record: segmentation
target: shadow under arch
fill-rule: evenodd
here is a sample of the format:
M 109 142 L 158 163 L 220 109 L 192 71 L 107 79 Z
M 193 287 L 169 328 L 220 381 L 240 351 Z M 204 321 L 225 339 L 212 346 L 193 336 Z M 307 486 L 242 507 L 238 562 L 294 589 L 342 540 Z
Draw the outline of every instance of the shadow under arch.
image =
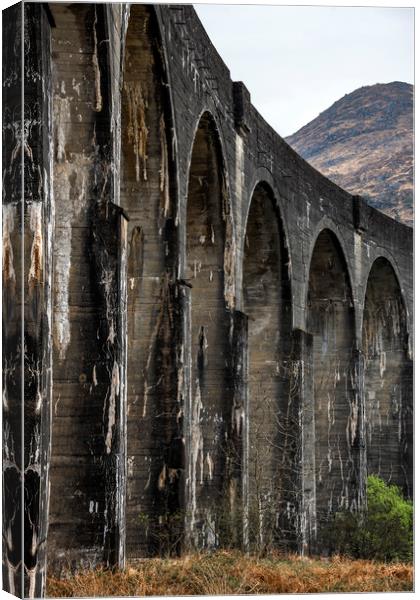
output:
M 291 254 L 290 237 L 286 219 L 280 205 L 280 194 L 270 171 L 265 167 L 259 167 L 255 171 L 250 188 L 251 191 L 249 195 L 245 221 L 245 227 L 247 223 L 254 193 L 257 187 L 261 187 L 266 189 L 268 194 L 273 198 L 273 208 L 279 224 L 279 230 L 281 235 L 282 245 L 284 248 L 284 255 L 288 257 L 289 261 L 287 274 L 289 281 L 291 298 L 293 298 L 293 282 L 292 271 Z M 245 236 L 241 236 L 239 250 L 239 254 L 243 256 L 245 240 Z
M 291 526 L 286 517 L 291 499 L 289 495 L 292 477 L 293 451 L 293 432 L 295 424 L 290 422 L 290 363 L 292 315 L 291 306 L 291 285 L 288 268 L 289 258 L 283 227 L 272 189 L 266 182 L 259 182 L 253 190 L 246 227 L 243 256 L 243 306 L 248 322 L 247 346 L 248 350 L 247 397 L 249 431 L 247 443 L 248 464 L 244 465 L 248 491 L 248 520 L 249 544 L 252 549 L 260 551 L 272 547 L 289 547 Z
M 393 266 L 385 257 L 379 257 L 373 262 L 367 281 L 363 316 L 362 347 L 364 359 L 364 387 L 366 422 L 367 473 L 379 476 L 388 482 L 399 485 L 408 496 L 412 496 L 413 474 L 413 458 L 412 437 L 413 433 L 412 380 L 412 361 L 409 356 L 408 346 L 407 314 L 399 282 Z
M 309 249 L 309 257 L 312 259 L 315 247 L 318 241 L 320 234 L 328 230 L 335 240 L 336 240 L 338 251 L 341 257 L 342 262 L 344 266 L 351 294 L 351 301 L 354 306 L 354 298 L 353 291 L 355 288 L 355 284 L 352 273 L 349 266 L 349 262 L 347 258 L 349 254 L 345 241 L 339 230 L 328 216 L 324 216 L 317 225 L 313 233 Z M 306 273 L 304 294 L 303 298 L 306 303 L 305 319 L 306 323 L 308 319 L 308 306 L 306 301 L 307 299 L 309 288 L 309 275 L 311 264 L 311 260 L 307 267 Z
M 177 369 L 176 344 L 179 326 L 176 316 L 176 291 L 177 244 L 175 223 L 176 205 L 176 164 L 171 137 L 172 121 L 171 103 L 158 20 L 154 6 L 133 4 L 130 9 L 125 46 L 121 106 L 121 153 L 120 204 L 129 214 L 127 264 L 127 408 L 127 453 L 128 459 L 127 480 L 126 535 L 127 558 L 179 550 L 180 533 L 173 522 L 180 509 L 182 492 L 180 483 L 183 464 L 182 441 L 182 423 L 178 420 Z
M 227 195 L 222 151 L 217 126 L 210 112 L 206 111 L 201 116 L 196 131 L 191 153 L 186 216 L 186 263 L 185 276 L 190 288 L 189 325 L 190 339 L 185 341 L 191 352 L 190 401 L 184 420 L 188 423 L 186 433 L 187 481 L 187 518 L 186 522 L 188 543 L 197 548 L 211 548 L 223 544 L 223 521 L 228 510 L 225 506 L 227 478 L 227 444 L 232 407 L 232 381 L 229 360 L 231 315 L 225 293 L 225 256 L 229 219 L 227 213 Z
M 360 500 L 359 426 L 360 412 L 356 387 L 357 377 L 355 354 L 355 318 L 350 280 L 343 252 L 336 235 L 330 229 L 323 229 L 319 234 L 314 245 L 310 265 L 307 298 L 307 330 L 313 337 L 313 377 L 315 440 L 315 471 L 316 511 L 318 530 L 338 509 L 357 508 Z
M 220 177 L 221 197 L 221 212 L 224 228 L 224 293 L 226 304 L 230 309 L 234 309 L 236 305 L 235 282 L 235 226 L 232 213 L 229 184 L 229 178 L 227 173 L 226 150 L 225 142 L 223 138 L 221 128 L 211 108 L 205 106 L 197 118 L 193 132 L 192 141 L 187 161 L 189 174 L 191 174 L 192 163 L 194 152 L 198 152 L 197 143 L 202 137 L 202 131 L 204 127 L 213 140 L 213 147 L 214 155 L 218 163 L 218 169 Z M 188 178 L 187 197 L 189 199 L 189 194 L 191 181 L 191 177 Z M 186 223 L 188 219 L 188 209 L 189 203 L 187 199 L 187 203 L 185 218 Z

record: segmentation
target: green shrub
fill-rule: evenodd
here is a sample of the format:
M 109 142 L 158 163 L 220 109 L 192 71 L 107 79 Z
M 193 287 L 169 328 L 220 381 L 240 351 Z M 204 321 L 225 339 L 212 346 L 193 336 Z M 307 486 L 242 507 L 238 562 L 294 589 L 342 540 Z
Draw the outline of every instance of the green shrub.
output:
M 412 561 L 413 557 L 413 507 L 412 502 L 405 499 L 397 485 L 388 485 L 378 477 L 369 476 L 367 489 L 368 509 L 366 523 L 359 534 L 361 546 L 365 553 L 367 558 L 373 558 L 386 561 Z
M 329 547 L 330 551 L 366 559 L 374 559 L 388 562 L 393 561 L 411 562 L 413 558 L 413 506 L 411 501 L 404 499 L 401 490 L 395 485 L 389 485 L 376 476 L 369 476 L 367 483 L 367 513 L 363 515 L 357 515 L 347 511 L 337 513 L 333 521 L 324 530 L 322 539 Z

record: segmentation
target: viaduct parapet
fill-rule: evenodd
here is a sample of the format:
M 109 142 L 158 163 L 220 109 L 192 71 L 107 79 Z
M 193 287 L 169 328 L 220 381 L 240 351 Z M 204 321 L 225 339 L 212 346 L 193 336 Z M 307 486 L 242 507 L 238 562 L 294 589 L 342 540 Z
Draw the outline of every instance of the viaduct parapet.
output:
M 233 546 L 251 550 L 278 548 L 306 552 L 321 552 L 320 530 L 338 509 L 364 510 L 366 474 L 375 473 L 412 493 L 412 228 L 399 224 L 333 184 L 297 155 L 257 112 L 243 83 L 233 81 L 191 6 L 27 3 L 6 9 L 3 21 L 3 425 L 3 580 L 8 591 L 30 597 L 43 595 L 46 572 L 97 564 L 123 566 L 127 560 L 167 552 Z M 22 389 L 24 393 L 24 432 L 22 437 Z

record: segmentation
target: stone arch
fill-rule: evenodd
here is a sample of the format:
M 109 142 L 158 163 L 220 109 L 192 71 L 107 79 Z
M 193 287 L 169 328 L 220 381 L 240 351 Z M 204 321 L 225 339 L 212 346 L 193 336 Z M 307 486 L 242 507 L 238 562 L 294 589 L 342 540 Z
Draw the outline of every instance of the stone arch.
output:
M 379 259 L 387 262 L 392 270 L 399 287 L 406 317 L 407 327 L 407 335 L 410 336 L 410 315 L 409 304 L 406 300 L 406 291 L 403 285 L 403 278 L 397 261 L 394 255 L 386 248 L 381 248 L 374 246 L 369 247 L 368 255 L 369 261 L 364 272 L 363 282 L 361 288 L 361 297 L 364 303 L 360 306 L 363 313 L 366 294 L 369 277 L 374 264 Z M 361 318 L 359 323 L 360 331 L 360 339 L 362 339 L 363 327 L 363 318 Z
M 189 410 L 190 432 L 188 438 L 189 481 L 188 502 L 191 513 L 188 520 L 193 545 L 200 547 L 210 547 L 219 544 L 219 523 L 223 516 L 222 501 L 225 492 L 226 444 L 231 408 L 231 384 L 229 374 L 229 342 L 230 316 L 225 295 L 225 273 L 224 269 L 226 237 L 225 188 L 223 162 L 219 136 L 213 117 L 209 112 L 204 112 L 199 122 L 192 148 L 189 175 L 186 220 L 186 261 L 185 278 L 191 287 L 190 298 L 191 403 Z
M 412 381 L 412 362 L 408 355 L 407 315 L 399 282 L 393 266 L 385 257 L 379 257 L 372 264 L 366 287 L 363 320 L 362 347 L 364 358 L 364 384 L 366 424 L 367 473 L 381 476 L 384 480 L 401 486 L 407 494 L 411 495 L 412 483 L 412 408 L 411 403 Z
M 290 378 L 288 357 L 290 352 L 292 315 L 291 310 L 291 289 L 288 269 L 289 257 L 282 224 L 271 187 L 264 182 L 259 182 L 253 191 L 247 220 L 243 256 L 243 308 L 248 320 L 248 369 L 247 382 L 249 434 L 248 441 L 248 462 L 245 466 L 249 492 L 248 504 L 249 540 L 251 547 L 258 548 L 286 544 L 286 539 L 284 518 L 290 485 L 291 435 L 292 424 L 287 422 Z
M 127 472 L 126 545 L 128 558 L 161 552 L 165 540 L 170 543 L 167 523 L 171 514 L 179 510 L 179 485 L 182 460 L 180 453 L 181 428 L 176 416 L 180 410 L 177 404 L 176 341 L 177 324 L 174 314 L 176 258 L 175 212 L 176 172 L 171 140 L 172 114 L 158 21 L 153 6 L 132 4 L 126 35 L 121 106 L 121 166 L 120 203 L 129 215 L 127 265 L 127 326 L 128 334 L 127 357 Z
M 224 227 L 225 236 L 224 247 L 224 294 L 226 303 L 229 309 L 235 309 L 237 300 L 236 295 L 235 267 L 236 239 L 235 223 L 233 218 L 231 202 L 231 197 L 226 159 L 226 143 L 223 136 L 222 130 L 222 126 L 214 110 L 206 104 L 205 104 L 199 113 L 195 122 L 195 127 L 192 132 L 190 149 L 187 160 L 187 169 L 190 174 L 197 135 L 205 122 L 211 123 L 218 159 L 220 163 L 221 187 L 221 211 Z M 180 216 L 181 220 L 187 222 L 188 201 L 187 200 L 186 209 Z M 183 267 L 179 271 L 185 274 L 189 268 L 185 266 L 187 259 L 185 255 L 185 260 L 181 262 Z M 187 195 L 187 199 L 189 192 L 189 182 L 188 180 Z M 188 233 L 186 230 L 185 234 L 187 237 Z
M 307 330 L 313 337 L 313 366 L 315 441 L 315 478 L 317 523 L 321 524 L 340 508 L 355 508 L 358 495 L 358 469 L 357 456 L 359 407 L 357 402 L 355 360 L 355 319 L 350 280 L 342 248 L 335 234 L 330 229 L 323 229 L 319 234 L 314 245 L 310 265 L 307 298 Z
M 275 209 L 281 228 L 283 244 L 289 258 L 288 273 L 290 284 L 290 293 L 292 300 L 295 290 L 293 285 L 292 268 L 292 251 L 288 224 L 286 218 L 284 218 L 284 207 L 283 205 L 284 199 L 281 195 L 272 175 L 268 168 L 259 166 L 253 174 L 252 182 L 245 193 L 247 194 L 247 203 L 245 215 L 244 232 L 248 220 L 248 216 L 250 211 L 254 192 L 258 185 L 262 185 L 271 190 L 271 193 L 275 200 L 273 205 Z M 242 257 L 244 252 L 245 235 L 239 235 L 238 255 Z M 242 279 L 243 273 L 241 269 L 238 269 L 238 286 L 242 290 Z M 242 309 L 242 297 L 240 297 L 240 302 L 237 308 Z
M 314 229 L 312 234 L 307 257 L 312 258 L 316 244 L 321 233 L 326 230 L 330 232 L 337 242 L 344 266 L 346 270 L 349 285 L 352 296 L 352 304 L 354 304 L 354 290 L 356 290 L 356 282 L 354 278 L 354 273 L 350 265 L 349 257 L 350 253 L 345 239 L 340 230 L 328 216 L 324 216 L 318 223 Z M 308 312 L 307 299 L 309 288 L 309 275 L 311 266 L 311 262 L 309 261 L 305 269 L 306 274 L 305 281 L 302 292 L 305 306 L 306 323 L 308 318 Z

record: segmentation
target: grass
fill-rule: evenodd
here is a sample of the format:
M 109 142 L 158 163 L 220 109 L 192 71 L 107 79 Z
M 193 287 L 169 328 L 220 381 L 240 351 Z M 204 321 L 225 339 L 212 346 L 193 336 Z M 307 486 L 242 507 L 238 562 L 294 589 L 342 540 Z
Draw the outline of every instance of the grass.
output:
M 334 557 L 327 560 L 273 555 L 263 558 L 248 556 L 232 551 L 220 551 L 210 554 L 198 554 L 176 559 L 150 559 L 138 560 L 123 571 L 112 572 L 101 569 L 87 570 L 57 578 L 50 577 L 47 582 L 47 596 L 54 597 L 140 596 L 167 595 L 207 595 L 342 592 L 413 591 L 413 565 L 400 563 L 383 563 Z

